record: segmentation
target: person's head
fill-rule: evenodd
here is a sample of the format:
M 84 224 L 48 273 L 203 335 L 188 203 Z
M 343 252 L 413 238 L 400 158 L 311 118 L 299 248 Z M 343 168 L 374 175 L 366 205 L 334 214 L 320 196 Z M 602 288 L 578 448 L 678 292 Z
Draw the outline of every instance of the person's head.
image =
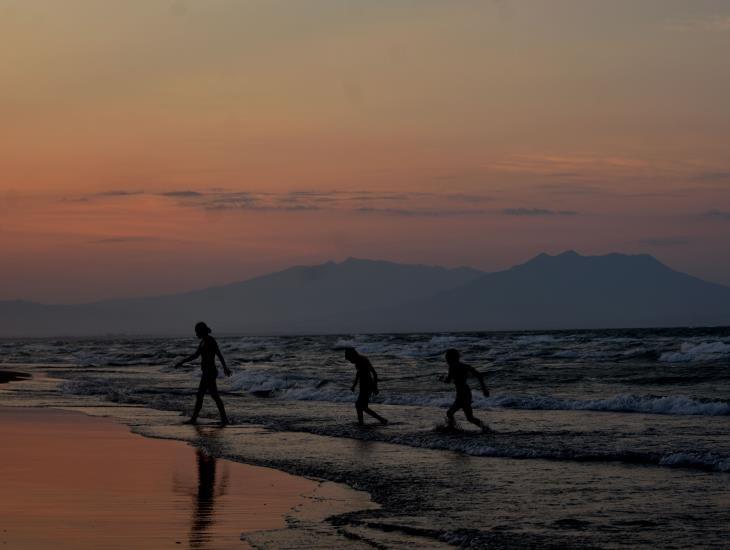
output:
M 458 350 L 451 348 L 453 349 L 448 349 L 445 353 L 445 358 L 446 362 L 450 365 L 454 364 L 458 364 L 460 359 L 460 354 Z
M 345 348 L 345 356 L 346 360 L 352 363 L 356 363 L 355 362 L 359 356 L 358 352 L 354 348 L 350 347 L 346 347 L 348 348 Z
M 201 321 L 201 322 L 196 323 L 195 328 L 195 333 L 198 338 L 202 338 L 210 334 L 212 331 L 207 325 L 206 323 Z

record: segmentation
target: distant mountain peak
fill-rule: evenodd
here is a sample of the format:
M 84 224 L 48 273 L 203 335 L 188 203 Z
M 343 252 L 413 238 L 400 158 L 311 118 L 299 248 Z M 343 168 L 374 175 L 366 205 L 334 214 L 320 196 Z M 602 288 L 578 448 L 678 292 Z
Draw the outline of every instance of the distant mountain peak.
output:
M 384 264 L 391 263 L 384 260 L 375 260 L 363 258 L 352 257 L 348 257 L 338 264 L 337 262 L 328 262 L 337 265 L 352 265 L 375 264 Z
M 654 262 L 661 263 L 653 256 L 647 253 L 632 254 L 618 253 L 611 253 L 600 255 L 583 255 L 571 249 L 558 254 L 552 255 L 544 252 L 539 254 L 526 262 L 527 263 L 537 260 L 561 260 L 580 259 L 584 260 L 601 259 L 637 259 L 650 260 Z
M 652 326 L 721 325 L 730 324 L 730 288 L 709 283 L 674 270 L 647 254 L 582 255 L 572 249 L 553 255 L 541 253 L 525 263 L 503 271 L 485 273 L 469 268 L 451 268 L 349 257 L 344 260 L 290 268 L 236 283 L 179 294 L 77 305 L 49 306 L 20 301 L 0 302 L 0 336 L 49 336 L 114 334 L 185 334 L 200 317 L 210 321 L 219 331 L 239 334 L 293 332 L 424 332 Z

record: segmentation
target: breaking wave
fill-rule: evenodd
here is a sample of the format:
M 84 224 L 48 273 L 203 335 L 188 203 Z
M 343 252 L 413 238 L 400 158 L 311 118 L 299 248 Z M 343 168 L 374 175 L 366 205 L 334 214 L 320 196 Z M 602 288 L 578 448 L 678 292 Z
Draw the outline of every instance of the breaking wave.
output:
M 531 410 L 592 411 L 673 415 L 730 416 L 730 403 L 721 401 L 701 401 L 685 396 L 645 396 L 629 394 L 620 394 L 609 398 L 587 400 L 569 399 L 550 396 L 533 396 L 499 395 L 491 397 L 475 397 L 474 406 L 483 408 L 494 407 Z M 348 402 L 353 400 L 353 394 L 340 383 L 294 374 L 279 376 L 266 371 L 252 369 L 235 375 L 232 382 L 232 389 L 264 397 L 270 397 L 288 400 L 311 401 Z M 392 393 L 385 391 L 374 398 L 375 402 L 393 405 L 436 407 L 445 408 L 453 403 L 453 393 L 439 392 L 433 394 L 415 393 Z
M 660 356 L 658 361 L 672 363 L 701 362 L 706 362 L 730 359 L 730 344 L 723 341 L 700 342 L 699 343 L 685 342 L 681 345 L 680 351 L 674 352 L 664 352 Z

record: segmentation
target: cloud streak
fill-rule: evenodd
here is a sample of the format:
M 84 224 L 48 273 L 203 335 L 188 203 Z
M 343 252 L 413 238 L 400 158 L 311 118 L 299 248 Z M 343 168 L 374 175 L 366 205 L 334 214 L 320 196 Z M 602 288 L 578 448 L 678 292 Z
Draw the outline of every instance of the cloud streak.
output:
M 704 172 L 697 175 L 696 178 L 697 180 L 713 182 L 730 182 L 730 171 L 714 171 L 710 172 Z
M 195 191 L 181 190 L 179 191 L 173 191 L 160 193 L 161 196 L 170 197 L 186 198 L 201 197 L 205 195 L 201 192 Z
M 159 238 L 150 236 L 120 236 L 118 237 L 113 237 L 105 238 L 89 241 L 90 244 L 114 244 L 137 243 L 151 242 L 162 241 Z
M 108 191 L 104 191 L 96 193 L 92 196 L 97 197 L 119 197 L 134 196 L 144 194 L 144 191 L 138 190 L 112 190 Z
M 730 211 L 724 211 L 713 209 L 703 212 L 702 216 L 709 219 L 730 221 Z
M 673 32 L 730 32 L 730 16 L 723 16 L 717 15 L 704 18 L 689 18 L 672 21 L 665 24 L 665 30 Z
M 189 190 L 160 193 L 162 197 L 179 200 L 181 206 L 215 211 L 286 212 L 341 211 L 362 214 L 385 215 L 405 217 L 443 217 L 470 216 L 488 213 L 485 209 L 474 208 L 473 204 L 491 201 L 491 197 L 475 194 L 460 193 L 398 192 L 355 190 L 356 191 L 326 190 L 302 190 L 282 192 L 228 191 L 220 190 Z
M 564 216 L 576 216 L 580 214 L 577 211 L 567 210 L 553 210 L 542 208 L 506 208 L 500 211 L 503 215 L 510 216 L 535 217 Z
M 406 217 L 430 217 L 434 218 L 484 215 L 488 211 L 481 209 L 418 209 L 396 208 L 387 208 L 361 207 L 354 210 L 362 214 L 376 214 Z
M 682 237 L 654 237 L 652 238 L 647 238 L 639 240 L 639 243 L 643 245 L 661 247 L 671 247 L 688 245 L 690 243 L 689 239 Z

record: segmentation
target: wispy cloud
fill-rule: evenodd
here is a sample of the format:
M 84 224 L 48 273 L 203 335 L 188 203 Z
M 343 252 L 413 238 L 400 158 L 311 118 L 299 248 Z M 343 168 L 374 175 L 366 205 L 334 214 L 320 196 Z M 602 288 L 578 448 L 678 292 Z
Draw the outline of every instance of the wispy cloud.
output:
M 583 196 L 590 195 L 603 195 L 607 193 L 606 190 L 593 184 L 569 183 L 548 183 L 546 184 L 541 184 L 536 186 L 536 188 L 552 195 L 562 195 L 566 196 L 571 195 Z
M 192 241 L 187 240 L 149 235 L 118 235 L 108 237 L 100 238 L 88 241 L 89 244 L 100 245 L 117 245 L 130 244 L 153 243 L 184 243 L 188 244 Z
M 702 216 L 706 218 L 718 220 L 730 220 L 730 211 L 724 211 L 713 209 L 703 212 Z
M 665 30 L 675 32 L 730 32 L 730 16 L 717 15 L 715 16 L 700 18 L 688 18 L 669 21 L 664 26 Z
M 183 190 L 178 191 L 172 191 L 160 193 L 161 196 L 170 197 L 186 198 L 197 197 L 201 197 L 205 194 L 197 191 Z
M 151 242 L 160 241 L 161 239 L 151 236 L 119 236 L 117 237 L 113 237 L 105 238 L 89 241 L 91 245 L 92 244 L 115 244 L 134 243 Z
M 360 207 L 355 209 L 355 211 L 362 214 L 377 214 L 408 217 L 455 217 L 466 216 L 483 215 L 489 211 L 481 209 L 417 209 L 395 208 Z
M 144 194 L 144 191 L 138 190 L 112 190 L 108 191 L 104 191 L 96 193 L 92 196 L 99 197 L 119 197 L 134 196 Z
M 594 154 L 577 154 L 561 155 L 540 154 L 536 155 L 514 155 L 504 160 L 490 164 L 490 168 L 497 171 L 511 173 L 521 173 L 565 179 L 579 178 L 583 181 L 597 177 L 605 178 L 607 174 L 626 173 L 635 173 L 650 166 L 645 160 L 615 156 L 606 156 Z
M 698 174 L 695 179 L 703 181 L 716 182 L 721 182 L 726 181 L 730 182 L 730 171 L 713 171 L 709 172 L 705 172 Z
M 461 193 L 451 193 L 449 194 L 443 195 L 444 198 L 451 201 L 475 203 L 488 202 L 493 200 L 491 196 L 471 194 Z
M 541 208 L 507 208 L 500 211 L 503 215 L 512 216 L 542 217 L 543 216 L 575 216 L 579 215 L 579 212 L 570 210 L 553 210 Z
M 639 243 L 647 246 L 664 247 L 684 246 L 690 243 L 689 239 L 682 237 L 656 237 L 650 238 L 641 239 Z
M 332 190 L 301 190 L 282 192 L 234 191 L 228 190 L 189 190 L 160 193 L 163 197 L 179 200 L 181 206 L 217 211 L 233 210 L 257 212 L 270 212 L 274 211 L 295 212 L 328 211 L 346 211 L 364 214 L 372 214 L 414 217 L 434 217 L 465 216 L 483 214 L 486 210 L 474 208 L 474 204 L 490 201 L 491 197 L 469 193 L 396 192 L 357 190 L 352 191 Z
M 118 199 L 143 195 L 145 192 L 141 190 L 128 190 L 119 189 L 115 190 L 103 191 L 88 194 L 73 196 L 64 196 L 57 199 L 60 203 L 87 203 L 109 199 Z

